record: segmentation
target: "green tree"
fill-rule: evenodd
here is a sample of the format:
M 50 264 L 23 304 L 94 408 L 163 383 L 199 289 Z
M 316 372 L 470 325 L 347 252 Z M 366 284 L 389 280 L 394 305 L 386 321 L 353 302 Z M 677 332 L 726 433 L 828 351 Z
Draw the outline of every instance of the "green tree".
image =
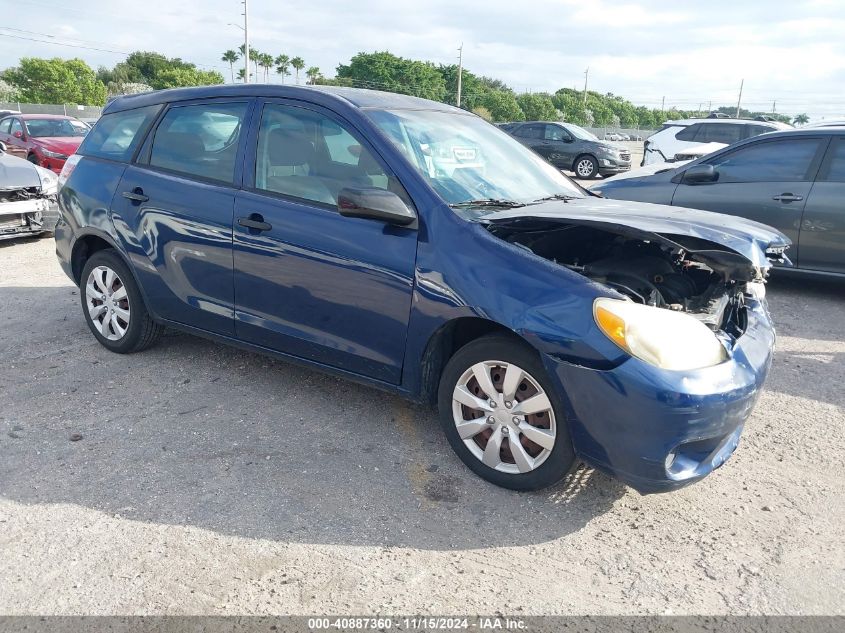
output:
M 16 101 L 20 98 L 20 93 L 18 89 L 10 84 L 6 81 L 0 79 L 0 102 L 11 102 Z
M 240 55 L 237 51 L 229 49 L 222 56 L 221 60 L 229 63 L 231 75 L 232 82 L 233 84 L 235 80 L 234 73 L 234 63 L 240 59 Z
M 224 83 L 224 77 L 217 71 L 201 71 L 196 69 L 186 68 L 172 68 L 163 71 L 158 74 L 153 85 L 155 89 L 166 89 L 170 88 L 220 84 Z
M 307 69 L 305 73 L 309 84 L 314 85 L 321 77 L 321 72 L 319 67 L 313 66 Z
M 300 57 L 298 56 L 291 59 L 290 64 L 294 68 L 295 72 L 295 79 L 297 86 L 299 83 L 299 74 L 301 70 L 305 67 L 305 61 Z
M 282 54 L 275 58 L 276 71 L 281 77 L 281 83 L 284 84 L 285 76 L 289 76 L 291 74 L 289 70 L 291 63 L 289 56 Z
M 375 53 L 359 53 L 353 57 L 348 65 L 338 65 L 337 70 L 337 78 L 350 80 L 355 86 L 413 95 L 442 102 L 446 96 L 446 86 L 442 75 L 433 64 L 399 57 L 387 52 L 377 52 Z
M 265 82 L 269 82 L 269 76 L 270 70 L 273 66 L 274 62 L 273 56 L 267 53 L 261 53 L 258 57 L 258 62 L 260 66 L 264 69 L 264 78 Z
M 79 59 L 64 60 L 59 58 L 46 59 L 38 58 L 22 58 L 17 67 L 6 69 L 0 77 L 20 93 L 19 100 L 36 103 L 103 105 L 107 95 L 106 87 L 93 70 L 86 63 Z
M 531 121 L 552 121 L 560 119 L 559 114 L 555 107 L 550 95 L 543 93 L 524 93 L 515 98 L 524 115 L 525 119 Z
M 805 112 L 796 116 L 793 120 L 793 124 L 798 125 L 806 125 L 809 121 L 809 117 Z
M 487 93 L 482 100 L 481 106 L 487 109 L 491 114 L 493 121 L 499 122 L 518 121 L 525 120 L 525 116 L 518 103 L 516 98 L 512 92 L 503 90 L 496 90 Z

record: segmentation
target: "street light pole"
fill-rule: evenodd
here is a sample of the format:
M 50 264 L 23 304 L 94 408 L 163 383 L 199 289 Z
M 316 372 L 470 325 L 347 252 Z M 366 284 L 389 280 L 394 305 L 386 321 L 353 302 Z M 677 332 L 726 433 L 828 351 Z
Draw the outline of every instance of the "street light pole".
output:
M 245 71 L 244 78 L 244 83 L 249 83 L 250 67 L 249 68 L 250 60 L 248 25 L 248 0 L 242 0 L 244 7 L 244 52 L 244 67 Z
M 461 104 L 462 80 L 462 54 L 463 42 L 458 50 L 459 54 L 459 62 L 457 82 L 457 101 L 456 105 L 460 108 Z

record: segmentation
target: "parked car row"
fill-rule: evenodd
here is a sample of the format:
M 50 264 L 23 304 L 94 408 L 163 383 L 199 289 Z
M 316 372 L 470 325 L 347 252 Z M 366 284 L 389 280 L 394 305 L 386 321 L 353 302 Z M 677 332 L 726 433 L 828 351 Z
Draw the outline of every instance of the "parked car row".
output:
M 12 113 L 0 119 L 0 141 L 5 144 L 7 153 L 27 160 L 58 174 L 61 170 L 67 157 L 74 153 L 90 129 L 89 125 L 72 117 L 60 115 L 26 114 Z
M 788 253 L 795 270 L 829 274 L 845 274 L 845 127 L 808 127 L 802 129 L 769 133 L 747 139 L 688 163 L 653 174 L 599 183 L 592 190 L 611 198 L 709 210 L 758 221 L 782 231 L 794 243 Z

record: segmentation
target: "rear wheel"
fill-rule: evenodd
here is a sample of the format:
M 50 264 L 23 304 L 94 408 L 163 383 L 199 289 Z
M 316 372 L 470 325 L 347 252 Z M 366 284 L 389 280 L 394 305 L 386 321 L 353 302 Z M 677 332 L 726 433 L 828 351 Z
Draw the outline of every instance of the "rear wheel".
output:
M 520 341 L 501 335 L 491 335 L 479 339 L 460 349 L 449 361 L 441 377 L 438 400 L 441 424 L 452 447 L 464 463 L 477 474 L 494 484 L 516 490 L 534 490 L 554 484 L 565 476 L 576 463 L 561 402 L 536 352 Z
M 589 155 L 582 155 L 576 159 L 573 172 L 574 171 L 577 177 L 583 179 L 592 179 L 598 177 L 599 173 L 599 167 L 597 159 Z
M 109 350 L 118 353 L 130 353 L 140 351 L 154 344 L 165 328 L 152 320 L 145 306 L 139 290 L 127 265 L 112 248 L 95 252 L 86 263 L 82 271 L 80 292 L 82 307 L 87 324 L 98 341 Z

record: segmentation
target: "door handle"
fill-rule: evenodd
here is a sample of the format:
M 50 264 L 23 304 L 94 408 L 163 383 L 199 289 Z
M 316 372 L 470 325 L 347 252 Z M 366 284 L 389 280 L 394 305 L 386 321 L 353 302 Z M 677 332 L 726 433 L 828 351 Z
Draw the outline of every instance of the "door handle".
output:
M 143 190 L 139 187 L 137 187 L 131 191 L 125 191 L 121 193 L 123 197 L 130 200 L 134 202 L 145 202 L 149 200 L 148 196 L 144 195 Z
M 264 231 L 268 231 L 272 229 L 272 225 L 264 221 L 263 217 L 259 214 L 254 213 L 247 217 L 242 217 L 238 218 L 238 225 L 258 232 Z
M 777 195 L 772 198 L 775 201 L 780 201 L 785 203 L 799 201 L 803 201 L 803 196 L 797 195 L 790 193 L 782 193 L 784 194 Z

